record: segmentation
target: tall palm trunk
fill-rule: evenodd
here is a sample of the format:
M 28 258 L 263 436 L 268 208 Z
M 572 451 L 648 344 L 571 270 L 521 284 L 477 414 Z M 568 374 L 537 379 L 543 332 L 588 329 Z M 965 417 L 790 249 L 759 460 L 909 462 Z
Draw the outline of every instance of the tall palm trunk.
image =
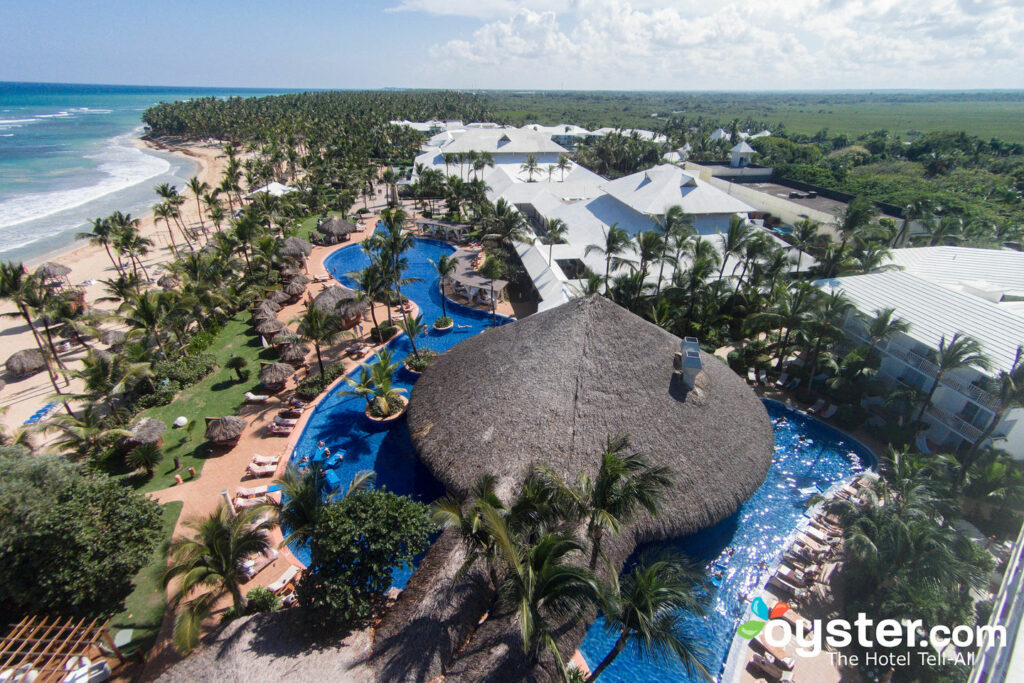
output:
M 322 381 L 326 379 L 325 374 L 325 369 L 321 354 L 321 348 L 319 342 L 314 342 L 315 349 L 320 372 L 321 377 Z
M 48 320 L 45 316 L 43 319 L 44 329 L 48 347 L 53 358 L 57 366 L 60 370 L 65 382 L 65 386 L 70 385 L 70 380 L 66 372 L 66 367 L 59 355 L 53 342 L 51 328 Z
M 125 275 L 124 274 L 118 262 L 114 257 L 111 251 L 109 243 L 105 242 L 104 241 L 103 245 L 106 252 L 111 262 L 114 267 L 116 272 L 121 276 Z
M 622 631 L 615 643 L 612 649 L 586 679 L 584 683 L 592 683 L 615 659 L 622 651 L 628 641 L 628 635 L 626 631 Z
M 934 394 L 942 380 L 943 372 L 940 370 L 936 375 L 934 382 L 917 416 L 916 421 L 920 422 L 923 418 L 924 414 L 931 405 Z

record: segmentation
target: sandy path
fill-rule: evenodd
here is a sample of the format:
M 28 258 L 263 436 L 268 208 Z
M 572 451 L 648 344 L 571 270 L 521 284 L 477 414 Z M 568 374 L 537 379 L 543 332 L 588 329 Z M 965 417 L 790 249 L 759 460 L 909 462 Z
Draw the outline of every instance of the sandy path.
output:
M 84 288 L 88 306 L 110 311 L 114 306 L 108 302 L 95 303 L 104 293 L 99 280 L 116 277 L 116 272 L 103 248 L 80 241 L 69 248 L 24 263 L 30 271 L 45 261 L 56 261 L 73 269 L 68 278 L 72 284 L 95 281 Z M 7 407 L 6 413 L 0 416 L 0 423 L 9 429 L 19 426 L 31 415 L 45 404 L 54 391 L 46 372 L 41 372 L 27 378 L 17 378 L 4 370 L 0 376 L 7 384 L 0 392 L 0 407 Z M 153 148 L 186 155 L 198 164 L 197 176 L 212 187 L 219 184 L 226 162 L 217 143 L 176 146 L 148 145 Z M 0 321 L 0 363 L 17 351 L 37 347 L 30 331 L 21 318 L 2 317 Z M 163 223 L 157 229 L 152 212 L 140 217 L 140 232 L 154 242 L 155 247 L 143 262 L 153 278 L 155 269 L 172 258 L 167 231 Z M 187 190 L 179 188 L 188 199 L 181 206 L 182 218 L 186 225 L 199 221 L 195 200 Z M 84 351 L 78 346 L 69 351 L 60 353 L 62 360 L 72 369 L 79 367 Z M 16 311 L 9 302 L 1 301 L 0 316 Z M 73 379 L 68 390 L 75 391 L 81 386 Z M 175 236 L 180 247 L 182 240 L 180 235 Z M 154 192 L 153 203 L 159 202 Z M 139 140 L 138 145 L 149 144 Z M 65 384 L 61 380 L 62 392 Z

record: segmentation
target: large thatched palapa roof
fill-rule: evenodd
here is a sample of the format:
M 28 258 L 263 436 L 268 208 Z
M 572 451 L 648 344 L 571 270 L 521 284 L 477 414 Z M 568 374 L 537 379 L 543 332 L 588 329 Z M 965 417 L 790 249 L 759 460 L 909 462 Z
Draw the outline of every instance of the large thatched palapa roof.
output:
M 258 322 L 255 326 L 256 332 L 262 336 L 269 337 L 285 329 L 285 324 L 275 318 L 276 319 L 265 319 Z
M 267 299 L 279 305 L 287 302 L 290 297 L 281 290 L 279 289 L 271 292 L 267 295 Z
M 285 239 L 281 252 L 285 255 L 293 258 L 300 259 L 311 254 L 312 246 L 307 240 L 292 236 Z
M 241 435 L 248 424 L 246 420 L 240 417 L 234 416 L 226 416 L 217 418 L 206 418 L 206 426 L 205 437 L 210 441 L 216 443 L 230 443 L 236 441 Z
M 10 372 L 16 375 L 25 375 L 36 372 L 43 369 L 46 365 L 45 360 L 41 352 L 37 349 L 25 349 L 17 352 L 11 355 L 6 362 L 6 369 Z
M 258 375 L 261 382 L 265 385 L 271 386 L 283 384 L 287 379 L 293 375 L 295 371 L 293 367 L 284 363 L 264 363 L 261 368 Z
M 45 280 L 57 280 L 62 279 L 71 273 L 71 269 L 63 264 L 52 262 L 45 262 L 36 269 L 35 274 Z
M 317 226 L 317 231 L 326 236 L 337 238 L 350 234 L 359 230 L 359 226 L 339 217 L 332 217 Z
M 319 310 L 325 313 L 333 313 L 344 317 L 348 317 L 365 311 L 369 305 L 365 298 L 361 293 L 342 286 L 331 286 L 323 289 L 313 300 L 313 305 Z
M 511 501 L 533 465 L 545 465 L 573 480 L 581 470 L 594 478 L 606 437 L 627 432 L 635 449 L 653 464 L 669 467 L 674 485 L 665 497 L 660 516 L 642 515 L 615 537 L 606 537 L 602 549 L 617 569 L 638 544 L 686 535 L 711 526 L 730 515 L 763 483 L 773 457 L 773 431 L 766 411 L 755 393 L 720 360 L 700 351 L 701 371 L 693 378 L 676 365 L 682 340 L 601 297 L 592 295 L 468 339 L 438 358 L 414 385 L 408 415 L 409 432 L 419 457 L 452 494 L 465 496 L 482 474 L 493 474 L 501 497 Z M 378 629 L 378 668 L 394 679 L 428 680 L 444 673 L 449 680 L 520 680 L 534 676 L 525 667 L 513 620 L 507 615 L 493 613 L 446 672 L 440 668 L 456 654 L 451 648 L 465 642 L 489 604 L 485 582 L 471 576 L 455 582 L 445 567 L 460 565 L 464 557 L 460 543 L 438 542 L 429 552 L 398 603 Z M 558 646 L 568 656 L 582 637 L 586 622 L 564 625 Z M 427 652 L 418 662 L 401 653 L 408 647 Z
M 309 352 L 309 346 L 300 342 L 288 343 L 283 346 L 280 351 L 280 357 L 283 362 L 294 365 L 303 363 Z
M 158 443 L 162 440 L 162 435 L 168 426 L 158 419 L 147 417 L 143 417 L 134 423 L 130 428 L 131 436 L 127 437 L 129 442 L 136 444 Z
M 291 297 L 300 297 L 306 290 L 306 285 L 298 280 L 293 280 L 285 286 L 283 291 Z
M 273 312 L 277 312 L 281 310 L 281 304 L 273 298 L 268 297 L 260 301 L 260 302 L 257 306 L 257 310 L 262 309 L 269 310 Z

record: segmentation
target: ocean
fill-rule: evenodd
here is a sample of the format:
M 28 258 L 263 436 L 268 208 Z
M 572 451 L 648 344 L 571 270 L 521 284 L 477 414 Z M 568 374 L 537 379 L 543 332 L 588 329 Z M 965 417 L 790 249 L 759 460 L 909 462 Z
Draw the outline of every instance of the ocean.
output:
M 197 169 L 195 163 L 178 155 L 140 149 L 134 143 L 143 132 L 142 111 L 157 103 L 201 97 L 255 96 L 288 92 L 283 90 L 249 90 L 23 83 L 0 83 L 0 261 L 30 260 L 75 245 L 74 234 L 86 228 L 88 220 L 117 210 L 143 216 L 158 201 L 152 187 L 162 183 L 174 184 L 180 190 Z

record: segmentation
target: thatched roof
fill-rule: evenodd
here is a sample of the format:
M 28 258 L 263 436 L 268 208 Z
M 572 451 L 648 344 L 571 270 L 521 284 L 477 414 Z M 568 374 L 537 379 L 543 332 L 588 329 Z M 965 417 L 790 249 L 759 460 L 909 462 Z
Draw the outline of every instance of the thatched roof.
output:
M 100 332 L 100 342 L 109 346 L 118 346 L 124 343 L 125 337 L 125 332 L 121 330 L 111 329 L 107 329 Z
M 313 300 L 313 305 L 319 310 L 326 313 L 334 313 L 343 317 L 347 317 L 362 312 L 368 308 L 368 303 L 361 293 L 342 286 L 330 286 L 323 289 Z
M 43 369 L 46 365 L 43 355 L 38 349 L 25 349 L 17 352 L 10 356 L 6 362 L 6 369 L 10 372 L 16 375 L 23 375 L 33 373 Z
M 35 275 L 47 280 L 54 280 L 64 278 L 71 273 L 71 269 L 63 264 L 52 262 L 47 262 L 36 268 Z
M 283 383 L 296 372 L 292 366 L 282 363 L 264 363 L 259 372 L 258 376 L 261 382 L 266 385 L 275 385 Z
M 312 245 L 306 240 L 296 237 L 289 237 L 284 240 L 284 244 L 282 248 L 282 253 L 287 256 L 295 258 L 299 258 L 310 255 L 312 250 Z
M 309 629 L 305 612 L 292 609 L 243 617 L 232 621 L 222 629 L 215 631 L 208 640 L 187 657 L 177 662 L 156 679 L 159 683 L 191 683 L 202 680 L 241 681 L 344 681 L 348 683 L 374 683 L 376 677 L 365 656 L 370 649 L 371 629 L 353 631 L 340 640 L 336 634 Z M 264 572 L 280 574 L 286 565 L 279 562 Z
M 130 428 L 131 436 L 127 439 L 134 444 L 157 443 L 162 437 L 163 432 L 167 429 L 167 425 L 157 419 L 149 417 L 143 417 L 134 423 Z
M 290 364 L 303 362 L 308 354 L 310 348 L 306 345 L 301 343 L 290 343 L 282 347 L 280 353 L 281 360 Z
M 271 343 L 275 345 L 287 343 L 298 340 L 300 337 L 290 330 L 286 328 L 276 334 L 270 339 Z
M 265 308 L 261 306 L 254 310 L 252 314 L 252 319 L 255 324 L 270 320 L 276 320 L 277 313 L 269 308 Z
M 292 277 L 289 282 L 291 283 L 296 282 L 303 285 L 307 285 L 312 281 L 307 276 L 300 273 L 298 273 Z
M 285 324 L 276 319 L 266 319 L 257 323 L 255 327 L 256 332 L 262 336 L 267 337 L 271 336 L 284 329 L 285 329 Z
M 246 420 L 240 417 L 234 416 L 226 416 L 217 418 L 206 418 L 206 430 L 205 435 L 206 439 L 215 443 L 227 443 L 237 440 L 241 435 L 248 424 Z
M 168 274 L 164 275 L 157 280 L 157 285 L 164 289 L 174 289 L 180 285 L 179 281 L 172 275 Z
M 317 231 L 324 235 L 334 237 L 340 237 L 355 232 L 359 230 L 359 226 L 339 217 L 332 217 L 318 226 Z
M 285 287 L 283 291 L 291 297 L 300 297 L 306 290 L 306 285 L 296 280 L 291 280 Z
M 270 311 L 277 312 L 281 310 L 281 305 L 273 298 L 268 297 L 262 300 L 257 306 L 257 308 L 265 309 Z
M 669 467 L 674 483 L 657 518 L 642 514 L 617 537 L 607 538 L 602 549 L 617 569 L 638 544 L 686 535 L 713 525 L 734 512 L 763 482 L 773 458 L 774 434 L 766 411 L 755 393 L 719 359 L 701 352 L 702 369 L 689 389 L 673 366 L 682 340 L 599 296 L 590 296 L 470 338 L 439 357 L 416 383 L 409 400 L 408 427 L 417 455 L 454 496 L 467 495 L 482 473 L 495 475 L 500 496 L 512 499 L 532 466 L 545 465 L 573 480 L 581 470 L 595 477 L 606 437 L 620 432 L 631 434 L 633 447 L 654 464 Z M 526 677 L 512 619 L 492 613 L 448 673 L 453 680 L 489 680 L 500 672 L 512 681 Z M 430 597 L 438 577 L 418 572 L 408 586 L 420 604 L 409 606 L 401 624 L 386 617 L 381 629 L 395 643 L 415 647 L 442 632 L 454 633 L 484 612 L 468 614 L 447 604 L 452 597 Z M 582 636 L 586 619 L 566 628 L 558 645 L 570 654 Z M 481 604 L 479 589 L 460 583 L 450 589 L 465 603 Z M 449 561 L 431 557 L 442 549 L 431 549 L 422 566 L 445 567 Z M 395 647 L 382 666 L 393 669 L 400 647 Z M 423 679 L 440 675 L 431 664 Z M 438 662 L 452 653 L 438 652 Z
M 287 264 L 280 268 L 279 273 L 284 280 L 288 280 L 293 277 L 300 273 L 299 269 L 295 265 Z
M 288 301 L 290 297 L 281 290 L 279 289 L 273 291 L 268 294 L 267 298 L 277 304 L 282 304 Z

